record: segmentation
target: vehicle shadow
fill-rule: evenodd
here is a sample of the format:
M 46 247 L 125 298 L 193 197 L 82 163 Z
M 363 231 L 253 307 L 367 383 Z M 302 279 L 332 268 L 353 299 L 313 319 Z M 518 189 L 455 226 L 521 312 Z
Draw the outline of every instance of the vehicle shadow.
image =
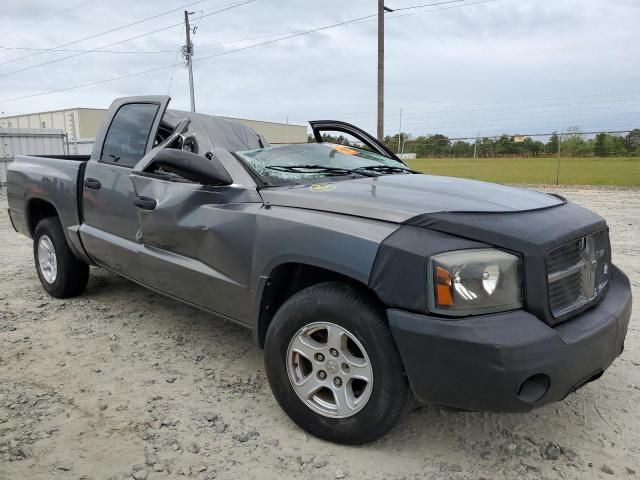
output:
M 459 462 L 475 462 L 488 468 L 492 465 L 512 461 L 520 463 L 528 458 L 543 459 L 549 444 L 567 447 L 570 451 L 593 447 L 594 438 L 603 436 L 605 431 L 614 434 L 621 426 L 606 414 L 607 410 L 622 408 L 623 401 L 607 388 L 616 380 L 616 374 L 607 373 L 600 381 L 586 386 L 563 401 L 527 413 L 511 414 L 453 411 L 438 407 L 413 404 L 408 414 L 397 427 L 384 437 L 367 447 L 347 447 L 358 455 L 362 448 L 394 455 L 398 452 L 414 458 L 422 458 L 428 454 L 432 459 L 455 451 Z M 242 326 L 150 291 L 108 271 L 92 269 L 91 279 L 84 298 L 105 306 L 121 303 L 125 306 L 118 315 L 130 318 L 136 322 L 137 333 L 141 336 L 161 333 L 183 339 L 175 345 L 175 353 L 184 355 L 184 349 L 191 349 L 194 356 L 201 353 L 211 359 L 239 359 L 233 364 L 242 372 L 256 372 L 259 376 L 258 394 L 267 406 L 275 406 L 264 372 L 262 350 L 254 343 L 251 332 Z M 278 419 L 280 428 L 301 432 L 281 411 L 274 409 L 268 415 Z M 331 450 L 335 446 L 310 438 L 311 443 L 317 442 Z M 574 463 L 582 461 L 570 454 Z

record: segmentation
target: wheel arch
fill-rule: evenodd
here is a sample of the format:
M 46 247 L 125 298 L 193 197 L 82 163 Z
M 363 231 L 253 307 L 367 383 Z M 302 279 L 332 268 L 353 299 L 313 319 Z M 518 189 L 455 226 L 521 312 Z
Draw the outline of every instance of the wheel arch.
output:
M 254 337 L 259 347 L 263 348 L 268 328 L 276 312 L 285 301 L 299 291 L 316 284 L 335 281 L 347 284 L 370 296 L 373 301 L 380 302 L 377 296 L 366 284 L 352 276 L 324 267 L 309 263 L 297 262 L 286 262 L 275 266 L 270 272 L 268 276 L 262 277 L 261 287 L 258 292 L 259 298 L 259 306 L 257 322 L 254 332 Z
M 59 212 L 56 206 L 49 200 L 38 197 L 33 197 L 28 200 L 26 207 L 26 214 L 27 226 L 30 236 L 32 237 L 39 222 L 45 218 L 52 217 L 56 217 L 60 218 Z

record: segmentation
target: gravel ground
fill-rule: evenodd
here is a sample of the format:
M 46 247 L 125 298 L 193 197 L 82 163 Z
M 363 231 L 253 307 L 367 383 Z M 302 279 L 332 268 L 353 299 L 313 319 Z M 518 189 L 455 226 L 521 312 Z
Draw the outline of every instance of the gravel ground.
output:
M 31 241 L 13 232 L 4 207 L 0 209 L 0 471 L 0 479 L 108 479 L 205 478 L 232 479 L 341 478 L 362 479 L 640 478 L 640 337 L 638 312 L 632 319 L 624 353 L 599 381 L 588 385 L 564 401 L 526 414 L 457 413 L 417 404 L 399 426 L 380 441 L 363 447 L 340 447 L 308 436 L 289 420 L 274 401 L 266 381 L 261 351 L 254 345 L 247 330 L 158 295 L 107 272 L 94 268 L 86 294 L 70 301 L 48 298 L 39 284 L 32 261 Z M 640 298 L 640 190 L 563 188 L 559 192 L 605 216 L 610 223 L 615 262 L 630 276 L 636 298 Z

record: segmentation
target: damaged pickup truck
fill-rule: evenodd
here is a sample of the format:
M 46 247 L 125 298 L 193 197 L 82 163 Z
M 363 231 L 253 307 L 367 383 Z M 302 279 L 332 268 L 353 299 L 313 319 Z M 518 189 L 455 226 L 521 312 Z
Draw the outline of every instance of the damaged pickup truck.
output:
M 44 289 L 57 298 L 79 295 L 87 285 L 90 265 L 105 268 L 151 289 L 250 328 L 259 347 L 264 347 L 266 372 L 276 400 L 295 423 L 319 438 L 347 444 L 359 444 L 379 438 L 402 418 L 413 395 L 422 402 L 467 410 L 522 412 L 559 400 L 601 375 L 622 352 L 631 310 L 629 279 L 612 263 L 608 226 L 601 217 L 556 195 L 468 180 L 419 174 L 412 170 L 373 137 L 351 125 L 334 121 L 310 122 L 317 143 L 274 146 L 246 126 L 212 116 L 167 110 L 168 97 L 133 97 L 113 102 L 90 156 L 45 157 L 18 156 L 8 171 L 8 210 L 15 229 L 33 239 L 35 266 Z M 323 132 L 338 131 L 358 138 L 358 147 L 323 143 Z

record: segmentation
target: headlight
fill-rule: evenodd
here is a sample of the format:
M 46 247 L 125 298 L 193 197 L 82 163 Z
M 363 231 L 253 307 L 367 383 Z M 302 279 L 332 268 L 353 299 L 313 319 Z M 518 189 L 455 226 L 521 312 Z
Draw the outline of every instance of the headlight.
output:
M 517 256 L 495 249 L 475 249 L 449 252 L 433 256 L 429 263 L 430 270 L 429 287 L 429 306 L 431 311 L 445 315 L 460 316 L 491 313 L 516 309 L 522 307 L 520 261 Z

